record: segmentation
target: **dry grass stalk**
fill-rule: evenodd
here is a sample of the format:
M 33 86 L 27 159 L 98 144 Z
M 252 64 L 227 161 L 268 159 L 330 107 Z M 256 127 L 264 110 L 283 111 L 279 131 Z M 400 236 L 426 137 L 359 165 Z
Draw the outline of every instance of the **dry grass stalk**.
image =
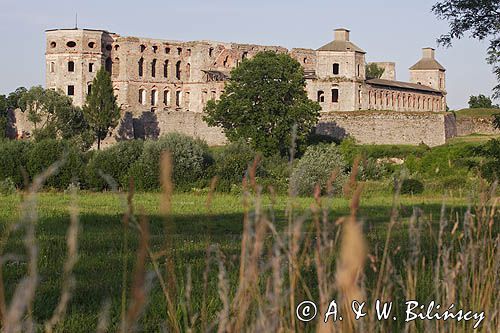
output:
M 72 194 L 72 203 L 70 207 L 70 226 L 66 237 L 67 247 L 67 258 L 64 264 L 63 279 L 62 291 L 60 300 L 51 318 L 45 325 L 45 332 L 52 332 L 57 323 L 62 320 L 64 316 L 73 291 L 75 287 L 75 279 L 73 273 L 73 269 L 78 259 L 78 233 L 79 227 L 78 210 L 76 202 L 77 200 L 76 189 L 73 189 Z

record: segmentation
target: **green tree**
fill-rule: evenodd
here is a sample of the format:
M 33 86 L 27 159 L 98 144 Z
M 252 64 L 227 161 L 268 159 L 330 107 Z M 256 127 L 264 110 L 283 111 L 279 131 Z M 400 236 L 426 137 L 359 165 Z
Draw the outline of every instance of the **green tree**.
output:
M 375 63 L 371 63 L 366 65 L 366 78 L 369 79 L 380 78 L 383 74 L 385 70 L 385 69 L 380 67 Z
M 45 89 L 40 86 L 36 86 L 27 90 L 15 92 L 10 101 L 12 107 L 20 107 L 22 111 L 28 113 L 28 120 L 34 124 L 34 130 L 33 135 L 36 141 L 51 138 L 72 139 L 76 140 L 81 148 L 87 149 L 92 142 L 92 138 L 89 138 L 89 127 L 84 118 L 81 108 L 76 107 L 72 104 L 72 100 L 60 91 L 56 91 L 51 89 Z
M 443 0 L 435 4 L 431 9 L 439 19 L 448 20 L 450 28 L 449 32 L 443 35 L 438 39 L 438 43 L 445 46 L 451 46 L 452 40 L 462 38 L 465 33 L 469 32 L 473 38 L 481 40 L 489 38 L 490 42 L 487 60 L 489 64 L 493 65 L 493 70 L 499 82 L 499 84 L 493 89 L 494 93 L 493 98 L 500 98 L 500 0 L 478 0 L 474 1 L 468 0 Z
M 498 113 L 493 115 L 493 126 L 495 129 L 500 130 L 500 113 Z
M 86 102 L 83 108 L 84 117 L 97 138 L 97 146 L 99 151 L 101 140 L 105 139 L 111 129 L 117 126 L 120 116 L 120 109 L 116 102 L 116 98 L 114 94 L 110 74 L 102 67 L 101 67 L 92 83 L 91 93 L 87 95 Z
M 488 97 L 481 94 L 477 96 L 470 96 L 469 103 L 468 101 L 469 107 L 470 108 L 489 108 L 487 109 L 495 108 L 499 108 L 499 106 L 493 104 L 491 98 Z
M 232 70 L 230 79 L 219 101 L 209 101 L 205 109 L 206 113 L 204 119 L 210 126 L 221 126 L 231 143 L 242 139 L 256 149 L 267 155 L 271 155 L 278 152 L 282 155 L 286 155 L 291 144 L 293 128 L 296 125 L 296 140 L 300 142 L 305 140 L 316 124 L 318 120 L 321 108 L 319 104 L 308 99 L 305 89 L 305 81 L 301 65 L 287 54 L 278 54 L 271 51 L 258 53 L 252 60 L 245 60 L 236 68 Z
M 9 135 L 8 130 L 8 114 L 9 110 L 18 108 L 19 106 L 20 97 L 26 92 L 26 88 L 22 87 L 18 87 L 15 91 L 10 93 L 8 96 L 0 95 L 0 138 L 4 138 Z

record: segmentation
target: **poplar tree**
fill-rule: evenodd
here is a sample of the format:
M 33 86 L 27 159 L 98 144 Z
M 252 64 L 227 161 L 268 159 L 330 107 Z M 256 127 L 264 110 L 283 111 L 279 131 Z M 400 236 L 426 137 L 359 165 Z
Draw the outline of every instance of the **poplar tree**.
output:
M 117 126 L 120 116 L 120 109 L 116 102 L 116 98 L 114 94 L 110 75 L 102 66 L 101 68 L 92 82 L 91 91 L 87 96 L 86 102 L 83 108 L 84 117 L 89 126 L 92 130 L 97 138 L 97 148 L 100 149 L 101 140 L 105 139 L 111 129 L 115 128 Z

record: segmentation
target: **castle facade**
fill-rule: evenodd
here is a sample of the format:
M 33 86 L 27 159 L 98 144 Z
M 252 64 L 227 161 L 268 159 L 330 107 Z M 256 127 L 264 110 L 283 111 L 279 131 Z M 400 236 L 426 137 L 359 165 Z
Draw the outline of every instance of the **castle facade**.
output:
M 350 41 L 350 32 L 346 29 L 335 29 L 333 41 L 315 50 L 299 48 L 289 50 L 279 46 L 267 46 L 209 41 L 196 41 L 186 42 L 122 36 L 103 30 L 79 29 L 55 29 L 46 31 L 46 87 L 61 90 L 71 97 L 75 105 L 82 106 L 92 87 L 92 82 L 98 69 L 103 66 L 111 74 L 114 90 L 123 112 L 135 119 L 148 114 L 158 122 L 157 135 L 173 130 L 182 131 L 204 138 L 211 144 L 221 143 L 224 139 L 219 129 L 209 128 L 200 120 L 207 100 L 220 98 L 231 70 L 236 67 L 245 59 L 250 59 L 259 52 L 269 50 L 281 53 L 287 53 L 303 66 L 306 80 L 306 90 L 309 98 L 320 103 L 324 116 L 338 111 L 344 113 L 362 110 L 406 112 L 430 112 L 437 113 L 446 111 L 445 68 L 436 61 L 433 48 L 424 48 L 422 57 L 410 70 L 410 82 L 396 81 L 395 64 L 390 62 L 376 63 L 385 70 L 381 78 L 367 78 L 365 71 L 366 66 L 365 51 Z

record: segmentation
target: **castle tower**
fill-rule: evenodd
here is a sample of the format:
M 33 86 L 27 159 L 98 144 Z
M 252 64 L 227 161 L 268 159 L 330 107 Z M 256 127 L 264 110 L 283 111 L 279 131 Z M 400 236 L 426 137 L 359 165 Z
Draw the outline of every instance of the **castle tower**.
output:
M 428 47 L 423 49 L 422 57 L 417 63 L 410 68 L 410 82 L 424 85 L 443 92 L 446 92 L 445 79 L 445 69 L 435 58 L 435 49 Z
M 102 30 L 76 29 L 60 29 L 46 30 L 46 88 L 60 90 L 73 99 L 73 104 L 77 106 L 82 106 L 85 102 L 86 96 L 89 92 L 91 88 L 91 83 L 100 67 L 105 66 L 111 72 L 111 63 L 112 43 L 113 39 L 108 32 Z
M 312 87 L 309 93 L 311 97 L 317 97 L 324 111 L 349 110 L 356 110 L 361 108 L 363 92 L 362 91 L 362 85 L 365 79 L 365 52 L 360 48 L 350 41 L 350 31 L 344 28 L 334 29 L 334 40 L 316 50 L 317 58 L 316 71 L 316 75 L 318 79 Z

